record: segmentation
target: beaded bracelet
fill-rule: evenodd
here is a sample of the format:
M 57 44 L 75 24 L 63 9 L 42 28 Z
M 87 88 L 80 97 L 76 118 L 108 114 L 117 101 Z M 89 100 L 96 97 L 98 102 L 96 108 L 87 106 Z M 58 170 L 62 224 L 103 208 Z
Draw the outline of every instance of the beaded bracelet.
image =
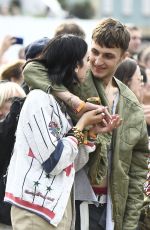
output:
M 81 130 L 76 127 L 72 127 L 72 129 L 70 129 L 66 135 L 67 136 L 73 136 L 77 139 L 79 144 L 83 144 L 84 142 L 84 135 Z

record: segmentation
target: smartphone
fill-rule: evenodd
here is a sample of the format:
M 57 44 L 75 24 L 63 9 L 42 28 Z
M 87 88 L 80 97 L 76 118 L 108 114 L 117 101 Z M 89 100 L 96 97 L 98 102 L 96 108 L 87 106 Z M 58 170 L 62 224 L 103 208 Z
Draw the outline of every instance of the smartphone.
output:
M 23 43 L 23 38 L 21 37 L 13 37 L 13 39 L 17 40 L 12 44 L 18 44 L 22 45 Z

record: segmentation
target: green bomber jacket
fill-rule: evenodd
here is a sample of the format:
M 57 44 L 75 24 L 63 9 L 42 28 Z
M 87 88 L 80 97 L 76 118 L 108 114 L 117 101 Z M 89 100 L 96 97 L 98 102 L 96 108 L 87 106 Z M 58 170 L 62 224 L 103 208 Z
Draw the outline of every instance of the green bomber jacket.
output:
M 114 230 L 134 230 L 136 229 L 144 199 L 143 188 L 143 183 L 145 182 L 147 171 L 147 156 L 149 152 L 148 147 L 148 138 L 145 120 L 143 110 L 136 97 L 132 91 L 126 86 L 114 77 L 114 80 L 118 86 L 120 95 L 117 107 L 117 112 L 123 120 L 121 126 L 113 131 L 112 138 L 112 144 L 111 169 L 109 182 L 113 209 L 113 217 L 115 225 Z M 63 86 L 52 85 L 48 78 L 48 73 L 46 68 L 41 64 L 35 61 L 26 64 L 23 72 L 26 83 L 33 88 L 39 88 L 45 91 L 52 89 L 60 91 L 64 91 L 67 89 Z M 84 100 L 92 96 L 99 96 L 103 105 L 107 105 L 107 99 L 100 80 L 94 78 L 90 71 L 85 82 L 86 83 L 79 84 L 73 87 L 72 92 L 74 93 Z M 97 165 L 92 165 L 92 171 L 91 176 L 97 176 L 97 170 L 94 174 L 93 172 L 98 166 L 99 171 L 104 170 L 102 174 L 104 177 L 107 165 L 104 161 L 99 159 L 101 157 L 106 160 L 106 151 L 103 151 L 103 156 L 99 153 L 97 154 L 98 160 L 95 159 Z

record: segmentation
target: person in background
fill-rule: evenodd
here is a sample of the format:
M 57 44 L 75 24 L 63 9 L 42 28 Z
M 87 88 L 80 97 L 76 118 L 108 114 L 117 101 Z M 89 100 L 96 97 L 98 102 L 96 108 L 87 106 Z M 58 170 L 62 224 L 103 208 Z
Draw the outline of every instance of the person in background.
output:
M 130 34 L 130 40 L 128 50 L 129 57 L 134 58 L 136 60 L 137 60 L 137 56 L 140 50 L 142 41 L 142 33 L 141 29 L 134 25 L 131 25 L 127 26 L 127 28 Z
M 18 58 L 21 59 L 25 60 L 25 47 L 21 47 L 18 52 Z
M 150 228 L 150 224 L 149 226 L 150 220 L 150 158 L 149 156 L 148 163 L 148 168 L 149 170 L 147 175 L 147 179 L 144 185 L 145 197 L 143 208 L 142 208 L 140 217 L 139 221 L 139 225 L 138 230 L 149 230 Z
M 147 45 L 147 49 L 146 47 L 143 54 L 143 60 L 145 67 L 145 68 L 150 70 L 150 43 L 148 47 Z
M 31 43 L 25 47 L 25 59 L 28 60 L 35 58 L 37 58 L 42 52 L 44 48 L 48 43 L 51 40 L 49 39 L 50 38 L 44 37 L 43 38 L 36 40 Z
M 4 64 L 6 62 L 4 56 L 5 52 L 15 43 L 16 39 L 13 37 L 9 35 L 6 35 L 3 39 L 0 44 L 0 65 Z
M 59 25 L 57 27 L 54 33 L 54 37 L 65 34 L 72 34 L 78 36 L 79 36 L 84 39 L 85 39 L 85 33 L 83 29 L 76 23 L 71 21 L 67 21 L 67 22 L 62 23 Z M 25 59 L 27 60 L 35 58 L 39 56 L 42 52 L 44 48 L 48 43 L 50 40 L 49 38 L 45 37 L 34 41 L 25 47 Z
M 86 100 L 91 97 L 99 97 L 101 105 L 108 106 L 112 114 L 117 113 L 123 120 L 119 128 L 113 131 L 112 135 L 98 135 L 95 153 L 91 155 L 87 166 L 88 178 L 83 178 L 80 173 L 77 179 L 78 191 L 76 194 L 76 211 L 77 215 L 76 222 L 76 230 L 81 229 L 85 224 L 92 229 L 121 230 L 135 230 L 137 225 L 144 199 L 143 188 L 143 184 L 146 178 L 147 167 L 148 139 L 145 120 L 143 111 L 136 97 L 132 91 L 118 80 L 114 78 L 114 74 L 118 66 L 127 55 L 127 51 L 130 39 L 130 35 L 126 27 L 120 21 L 110 18 L 108 18 L 101 21 L 94 29 L 92 35 L 92 41 L 91 50 L 89 56 L 90 71 L 88 72 L 84 82 L 74 86 L 71 92 L 80 97 L 80 100 L 85 101 L 84 106 L 80 106 L 80 110 L 83 111 L 87 105 Z M 32 62 L 28 64 L 23 71 L 26 82 L 34 88 L 40 88 L 46 92 L 50 89 L 55 95 L 60 96 L 59 93 L 63 91 L 68 95 L 68 91 L 61 87 L 52 84 L 48 79 L 47 69 L 40 65 L 33 78 L 33 69 Z M 80 210 L 88 206 L 86 210 L 87 215 L 85 223 L 80 216 Z M 68 96 L 71 103 L 70 107 L 74 105 L 72 96 Z M 81 217 L 85 218 L 84 215 L 81 210 Z M 96 200 L 100 205 L 95 205 Z M 88 219 L 88 212 L 89 214 L 89 222 Z M 82 102 L 78 104 L 83 104 Z
M 130 58 L 127 58 L 119 65 L 115 73 L 115 77 L 117 78 L 130 88 L 131 90 L 136 96 L 141 104 L 143 108 L 146 121 L 147 125 L 148 134 L 150 137 L 150 105 L 147 105 L 143 103 L 143 86 L 144 88 L 143 76 L 141 73 L 141 71 L 139 66 L 136 61 Z
M 20 113 L 22 103 L 24 100 L 25 96 L 26 96 L 24 91 L 23 90 L 17 83 L 4 81 L 0 81 L 0 228 L 2 227 L 4 228 L 6 226 L 1 224 L 11 225 L 10 212 L 10 205 L 3 202 L 5 191 L 5 187 L 7 170 L 10 160 L 12 153 L 15 140 L 15 133 L 17 125 L 19 113 Z
M 0 79 L 3 80 L 14 82 L 15 82 L 21 86 L 27 95 L 29 91 L 29 88 L 26 83 L 25 85 L 24 78 L 22 73 L 22 69 L 25 63 L 25 60 L 21 59 L 16 59 L 18 60 L 12 61 L 2 66 L 0 70 Z
M 148 46 L 144 49 L 142 57 L 142 60 L 145 67 L 145 71 L 147 75 L 147 80 L 149 85 L 150 83 L 150 45 L 146 45 Z M 150 101 L 149 102 L 150 104 Z
M 16 60 L 11 62 L 10 62 L 2 67 L 1 66 L 0 74 L 0 78 L 1 80 L 5 80 L 13 82 L 15 82 L 20 85 L 22 85 L 23 81 L 24 81 L 22 73 L 22 68 L 25 63 L 25 60 L 19 59 Z
M 142 104 L 143 98 L 142 91 L 143 83 L 142 79 L 143 79 L 141 74 L 140 69 L 136 61 L 132 59 L 128 58 L 127 58 L 119 65 L 115 73 L 115 77 L 117 78 L 129 87 L 134 93 L 137 97 L 141 104 L 144 110 L 145 117 L 147 124 L 148 133 L 149 135 L 150 115 L 150 106 Z M 150 185 L 149 181 L 150 177 L 150 171 L 148 172 L 147 177 L 147 182 L 144 184 L 143 185 L 145 189 L 145 195 L 144 204 L 141 212 L 139 224 L 138 230 L 144 230 L 148 229 L 148 224 L 150 220 L 150 207 L 149 209 L 150 203 Z M 149 155 L 148 162 L 148 166 L 149 170 L 150 170 L 150 164 L 149 159 L 150 161 L 150 157 Z
M 85 33 L 83 29 L 76 23 L 71 21 L 68 21 L 63 23 L 59 25 L 58 25 L 54 33 L 54 37 L 58 36 L 59 35 L 68 34 L 72 34 L 80 37 L 84 39 L 85 39 Z
M 37 40 L 36 40 L 29 44 L 24 48 L 24 56 L 26 61 L 28 61 L 35 58 L 39 57 L 43 50 L 50 40 L 49 38 L 45 37 L 42 38 Z M 26 84 L 25 80 L 22 85 L 22 86 L 27 94 L 29 93 L 30 89 L 30 87 Z
M 118 67 L 116 71 L 115 72 L 114 76 L 130 88 L 133 93 L 135 94 L 138 99 L 140 103 L 142 103 L 143 97 L 142 93 L 143 77 L 141 74 L 140 68 L 136 61 L 135 60 L 130 58 L 126 58 Z

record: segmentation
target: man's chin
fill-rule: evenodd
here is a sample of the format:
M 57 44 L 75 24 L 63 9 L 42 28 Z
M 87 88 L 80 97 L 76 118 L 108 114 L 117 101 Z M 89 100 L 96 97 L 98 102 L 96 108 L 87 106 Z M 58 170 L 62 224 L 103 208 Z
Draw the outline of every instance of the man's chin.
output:
M 101 78 L 101 74 L 97 71 L 95 69 L 91 69 L 92 72 L 94 77 L 102 79 Z
M 97 78 L 101 79 L 102 78 L 103 78 L 100 74 L 94 71 L 92 72 L 94 77 Z

